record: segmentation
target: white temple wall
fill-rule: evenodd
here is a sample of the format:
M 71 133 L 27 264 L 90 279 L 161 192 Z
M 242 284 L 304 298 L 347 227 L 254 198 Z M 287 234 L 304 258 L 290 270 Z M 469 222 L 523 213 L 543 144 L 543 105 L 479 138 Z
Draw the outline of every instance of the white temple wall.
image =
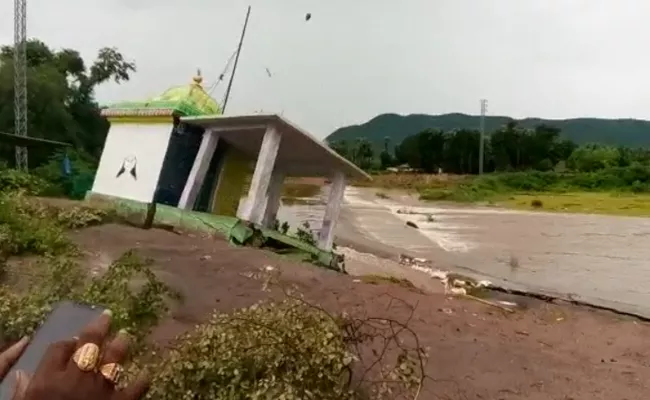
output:
M 173 127 L 172 123 L 164 124 L 113 123 L 109 130 L 93 185 L 92 193 L 122 198 L 147 203 L 152 201 L 164 160 Z

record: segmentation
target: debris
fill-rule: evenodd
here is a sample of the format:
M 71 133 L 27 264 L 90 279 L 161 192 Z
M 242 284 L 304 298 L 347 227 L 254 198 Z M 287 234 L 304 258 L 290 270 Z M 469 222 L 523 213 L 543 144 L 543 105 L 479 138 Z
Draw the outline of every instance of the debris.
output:
M 529 336 L 529 333 L 527 331 L 515 330 L 515 333 L 520 334 L 518 335 Z
M 407 255 L 405 254 L 400 254 L 399 257 L 399 263 L 403 265 L 411 265 L 415 264 L 415 258 Z
M 498 308 L 502 310 L 510 313 L 514 313 L 514 310 L 511 308 L 503 306 L 497 303 L 494 303 L 490 301 L 483 299 L 470 295 L 465 295 L 465 297 L 482 303 L 488 305 Z
M 465 288 L 459 287 L 451 287 L 448 292 L 454 295 L 463 295 L 463 296 L 467 295 L 467 291 Z
M 434 219 L 432 215 L 430 214 L 428 214 L 427 217 L 427 222 L 434 222 Z
M 452 283 L 453 286 L 456 287 L 463 287 L 467 285 L 467 282 L 463 280 L 458 279 L 454 279 Z
M 411 221 L 407 221 L 406 224 L 408 226 L 414 228 L 419 229 L 419 228 L 415 223 Z
M 271 271 L 275 270 L 275 267 L 274 267 L 270 265 L 267 265 L 263 268 L 267 271 Z
M 444 313 L 449 315 L 453 314 L 453 310 L 449 308 L 441 308 L 438 310 Z
M 203 261 L 211 260 L 211 256 L 209 255 L 204 255 L 200 257 L 200 260 Z

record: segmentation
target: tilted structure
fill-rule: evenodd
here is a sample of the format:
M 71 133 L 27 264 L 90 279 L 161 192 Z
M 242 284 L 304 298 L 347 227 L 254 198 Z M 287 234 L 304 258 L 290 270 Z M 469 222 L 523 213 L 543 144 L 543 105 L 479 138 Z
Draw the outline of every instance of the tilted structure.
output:
M 280 203 L 281 189 L 286 176 L 325 176 L 332 180 L 328 201 L 319 238 L 319 247 L 330 251 L 347 179 L 370 177 L 321 142 L 280 116 L 264 115 L 222 116 L 219 104 L 203 89 L 201 77 L 197 75 L 189 85 L 171 88 L 159 96 L 145 101 L 118 103 L 103 109 L 102 113 L 111 124 L 91 194 L 121 198 L 144 203 L 154 202 L 184 209 L 236 217 L 267 228 L 274 222 Z M 243 193 L 248 186 L 247 196 Z

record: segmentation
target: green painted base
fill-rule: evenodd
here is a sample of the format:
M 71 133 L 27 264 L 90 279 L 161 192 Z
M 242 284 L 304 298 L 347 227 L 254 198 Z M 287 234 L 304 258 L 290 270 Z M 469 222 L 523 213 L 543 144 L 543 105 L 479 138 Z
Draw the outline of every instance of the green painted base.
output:
M 306 253 L 310 259 L 322 265 L 335 270 L 343 270 L 341 256 L 318 248 L 293 237 L 281 234 L 277 231 L 258 227 L 252 228 L 238 218 L 234 217 L 186 210 L 159 204 L 157 208 L 154 223 L 174 226 L 183 229 L 206 232 L 212 234 L 217 233 L 227 238 L 233 243 L 239 245 L 246 245 L 255 234 L 256 230 L 261 233 L 264 241 L 274 240 L 300 252 Z M 86 201 L 98 201 L 114 205 L 118 213 L 123 215 L 144 214 L 147 209 L 147 204 L 135 201 L 94 193 L 89 191 L 86 195 Z

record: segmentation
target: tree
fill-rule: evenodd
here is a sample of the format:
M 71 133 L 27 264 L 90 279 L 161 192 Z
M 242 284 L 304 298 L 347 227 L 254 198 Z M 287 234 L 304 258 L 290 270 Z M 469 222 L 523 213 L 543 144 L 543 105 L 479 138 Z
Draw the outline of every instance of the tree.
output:
M 597 144 L 589 144 L 587 145 L 581 146 L 573 152 L 567 161 L 567 167 L 576 171 L 583 172 L 591 172 L 610 167 L 615 166 L 619 163 L 620 154 L 618 149 L 614 147 Z
M 484 171 L 489 172 L 496 170 L 500 171 L 534 169 L 545 171 L 554 169 L 558 162 L 567 160 L 576 147 L 574 142 L 560 138 L 561 130 L 549 125 L 540 125 L 532 129 L 526 129 L 511 121 L 486 138 L 484 152 Z M 438 129 L 426 129 L 404 139 L 395 149 L 395 160 L 400 163 L 407 163 L 412 167 L 427 172 L 435 172 L 440 166 L 447 172 L 461 174 L 478 174 L 480 131 L 469 129 L 461 129 L 444 132 Z
M 480 132 L 476 130 L 463 129 L 449 133 L 444 153 L 445 155 L 445 171 L 461 174 L 474 174 L 478 173 L 480 138 Z
M 349 144 L 346 140 L 342 140 L 340 141 L 332 141 L 328 143 L 329 147 L 337 153 L 343 157 L 349 160 L 351 160 L 351 148 Z
M 383 170 L 393 166 L 395 163 L 395 161 L 389 150 L 390 146 L 390 138 L 385 136 L 384 143 L 384 147 L 380 155 L 380 168 Z
M 359 167 L 365 170 L 370 169 L 373 165 L 375 160 L 374 152 L 370 143 L 364 139 L 358 139 L 352 143 L 350 143 L 344 140 L 340 141 L 332 141 L 328 143 L 329 147 L 338 153 L 338 154 L 352 162 Z
M 352 151 L 352 161 L 358 166 L 362 169 L 367 170 L 371 168 L 373 164 L 374 160 L 374 152 L 371 144 L 368 140 L 364 139 L 357 139 L 354 144 Z
M 110 80 L 120 83 L 127 80 L 136 69 L 135 64 L 127 61 L 115 48 L 101 48 L 94 63 L 88 68 L 78 52 L 72 49 L 52 50 L 43 42 L 31 39 L 27 44 L 28 123 L 28 132 L 30 136 L 72 143 L 77 150 L 90 154 L 95 160 L 99 158 L 108 129 L 108 123 L 99 115 L 99 108 L 94 97 L 96 87 Z M 10 132 L 14 131 L 13 108 L 13 46 L 2 46 L 0 50 L 0 132 Z M 30 154 L 30 166 L 35 167 L 47 161 L 48 153 Z M 0 148 L 0 160 L 9 160 L 13 165 L 13 148 L 5 146 Z

